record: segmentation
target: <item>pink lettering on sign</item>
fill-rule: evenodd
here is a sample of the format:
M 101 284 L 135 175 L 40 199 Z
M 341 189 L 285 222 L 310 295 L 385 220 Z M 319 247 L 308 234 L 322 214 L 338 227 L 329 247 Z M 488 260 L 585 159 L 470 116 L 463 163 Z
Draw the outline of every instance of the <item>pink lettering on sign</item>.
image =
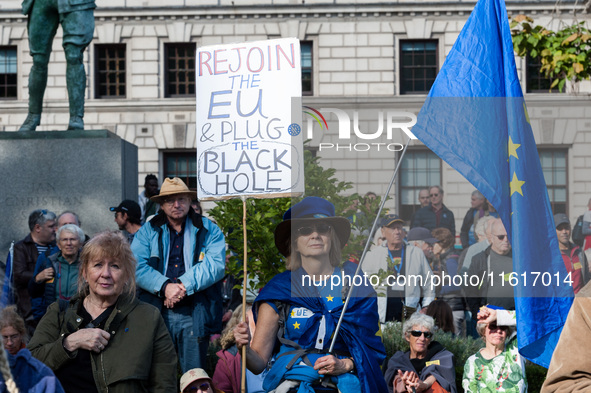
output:
M 210 75 L 233 74 L 245 72 L 243 69 L 245 65 L 249 72 L 257 73 L 265 69 L 268 71 L 278 71 L 284 68 L 296 68 L 296 57 L 294 43 L 287 45 L 280 44 L 264 46 L 255 46 L 246 51 L 246 47 L 242 46 L 229 49 L 219 49 L 211 51 L 203 50 L 199 50 L 199 76 Z

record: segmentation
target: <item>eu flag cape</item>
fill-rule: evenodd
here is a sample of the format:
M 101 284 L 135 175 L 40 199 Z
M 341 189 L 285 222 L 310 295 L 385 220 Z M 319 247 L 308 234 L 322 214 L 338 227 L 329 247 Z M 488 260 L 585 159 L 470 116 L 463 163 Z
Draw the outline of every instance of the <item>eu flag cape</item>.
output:
M 339 339 L 343 341 L 353 358 L 361 384 L 363 393 L 387 393 L 388 390 L 380 367 L 386 355 L 385 347 L 376 332 L 380 330 L 376 293 L 370 285 L 355 286 L 339 332 Z M 316 287 L 302 284 L 307 281 L 301 277 L 307 274 L 302 267 L 293 272 L 287 271 L 277 275 L 263 287 L 255 302 L 254 310 L 255 321 L 257 317 L 258 305 L 262 302 L 271 302 L 278 301 L 292 306 L 303 307 L 315 313 L 304 327 L 305 331 L 302 335 L 299 344 L 303 348 L 314 348 L 315 340 L 319 330 L 321 317 L 324 316 L 326 323 L 325 327 L 327 336 L 332 337 L 342 310 L 342 305 L 329 312 L 320 298 Z M 357 265 L 350 262 L 345 262 L 342 268 L 345 276 L 354 277 Z M 272 369 L 269 374 L 273 373 Z
M 530 360 L 547 367 L 572 303 L 573 291 L 560 253 L 547 191 L 525 103 L 517 74 L 506 8 L 502 0 L 479 0 L 447 57 L 421 110 L 412 132 L 424 144 L 472 183 L 497 209 L 508 233 L 512 245 L 514 276 L 510 283 L 514 288 L 517 316 L 518 345 L 521 353 Z

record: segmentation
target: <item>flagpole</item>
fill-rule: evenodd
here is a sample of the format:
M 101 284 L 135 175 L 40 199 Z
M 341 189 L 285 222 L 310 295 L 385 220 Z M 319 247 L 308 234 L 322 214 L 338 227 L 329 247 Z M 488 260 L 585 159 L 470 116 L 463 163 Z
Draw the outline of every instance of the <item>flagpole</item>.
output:
M 397 176 L 401 163 L 411 139 L 409 138 L 404 147 L 401 155 L 398 161 L 390 182 L 383 198 L 382 199 L 371 229 L 364 249 L 358 265 L 354 275 L 355 277 L 359 273 L 367 252 L 373 240 L 373 234 L 378 222 L 379 222 L 381 213 L 391 189 Z M 337 324 L 329 350 L 329 354 L 333 351 L 340 328 L 354 287 L 352 284 L 349 288 L 342 311 Z
M 243 204 L 243 217 L 242 221 L 243 227 L 243 287 L 242 310 L 242 321 L 246 322 L 246 305 L 247 283 L 247 241 L 246 212 L 247 208 L 246 203 L 247 198 L 243 195 L 241 197 Z M 246 392 L 246 353 L 247 345 L 243 345 L 242 348 L 241 376 L 241 392 L 244 393 Z M 247 327 L 249 330 L 249 325 L 247 322 Z

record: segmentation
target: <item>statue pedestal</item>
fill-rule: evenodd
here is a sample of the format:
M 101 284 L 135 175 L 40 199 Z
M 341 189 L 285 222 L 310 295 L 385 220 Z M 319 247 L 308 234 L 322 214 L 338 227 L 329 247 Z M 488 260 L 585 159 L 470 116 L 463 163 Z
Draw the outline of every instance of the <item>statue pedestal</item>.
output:
M 28 216 L 34 209 L 46 209 L 54 212 L 58 215 L 65 210 L 72 210 L 79 215 L 83 231 L 90 236 L 105 229 L 118 229 L 108 208 L 117 205 L 124 199 L 138 200 L 138 158 L 137 147 L 106 130 L 75 131 L 0 132 L 0 232 L 0 260 L 5 261 L 10 242 L 20 240 L 30 232 L 28 228 Z

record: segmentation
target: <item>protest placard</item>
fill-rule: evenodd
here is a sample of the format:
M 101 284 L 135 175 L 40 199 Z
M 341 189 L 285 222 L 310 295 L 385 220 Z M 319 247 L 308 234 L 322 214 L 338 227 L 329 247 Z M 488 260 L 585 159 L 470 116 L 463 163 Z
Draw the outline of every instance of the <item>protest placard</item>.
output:
M 303 143 L 301 129 L 301 70 L 299 41 L 294 38 L 201 47 L 198 51 L 197 57 L 196 116 L 197 148 L 197 187 L 199 200 L 211 200 L 245 196 L 259 198 L 294 196 L 304 192 L 304 182 Z M 291 107 L 300 104 L 300 109 Z

